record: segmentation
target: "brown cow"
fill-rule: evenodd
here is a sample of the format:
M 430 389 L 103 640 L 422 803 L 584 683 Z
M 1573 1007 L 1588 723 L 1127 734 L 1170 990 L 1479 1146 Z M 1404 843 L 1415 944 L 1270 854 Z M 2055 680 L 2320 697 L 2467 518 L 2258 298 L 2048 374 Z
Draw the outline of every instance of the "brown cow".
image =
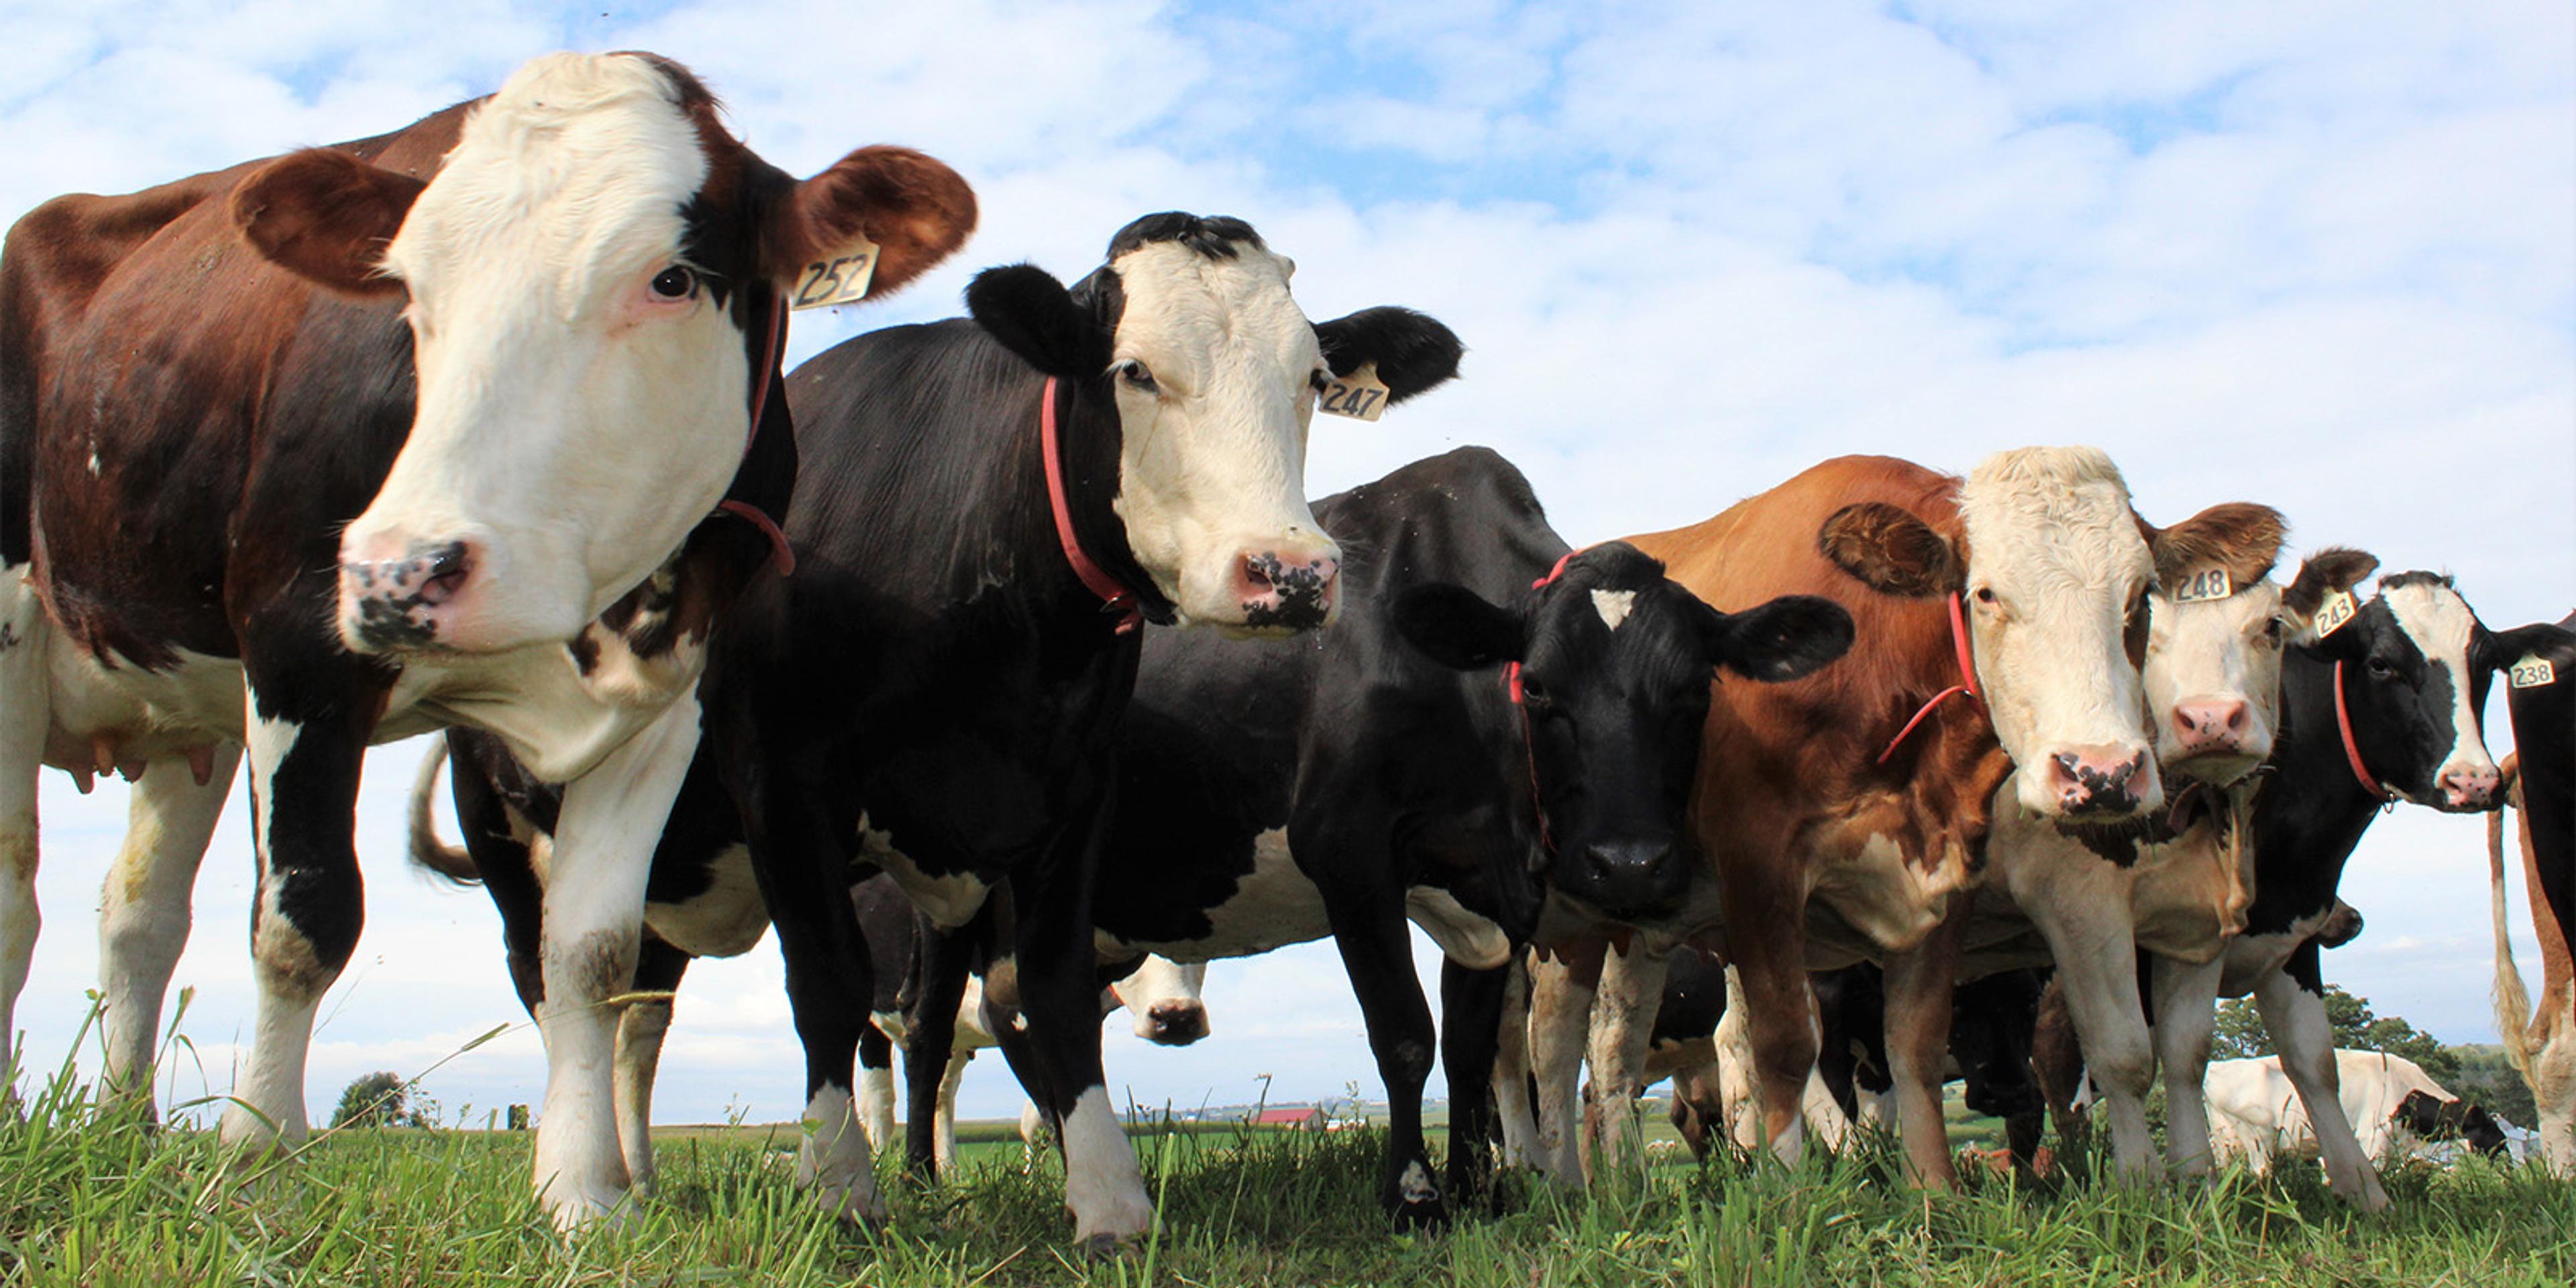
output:
M 802 183 L 760 160 L 724 129 L 713 96 L 686 70 L 652 55 L 557 55 L 531 61 L 493 95 L 372 139 L 232 168 L 129 195 L 59 197 L 23 217 L 0 254 L 0 934 L 0 1029 L 23 979 L 34 932 L 35 790 L 41 765 L 136 778 L 135 827 L 108 887 L 105 942 L 111 1078 L 146 1095 L 150 1035 L 188 923 L 187 892 L 235 764 L 248 749 L 259 886 L 251 940 L 261 998 L 253 1049 L 222 1128 L 227 1142 L 262 1147 L 305 1133 L 304 1058 L 318 1002 L 353 951 L 363 918 L 351 823 L 365 747 L 447 724 L 490 729 L 543 780 L 567 784 L 542 920 L 549 1078 L 534 1167 L 546 1206 L 566 1225 L 609 1210 L 629 1186 L 610 1107 L 618 993 L 636 957 L 649 854 L 700 735 L 695 688 L 713 624 L 772 555 L 796 465 L 784 398 L 772 396 L 789 292 L 867 258 L 879 289 L 897 287 L 956 249 L 975 221 L 973 193 L 947 166 L 905 148 L 863 148 Z
M 2506 770 L 2519 827 L 2525 882 L 2542 960 L 2542 996 L 2535 1010 L 2510 949 L 2503 867 L 2502 812 L 2490 816 L 2489 833 L 2496 945 L 2495 1017 L 2507 1052 L 2534 1092 L 2540 1119 L 2540 1147 L 2550 1167 L 2564 1175 L 2576 1175 L 2576 614 L 2551 627 L 2532 626 L 2513 633 L 2529 642 L 2529 652 L 2508 657 L 2508 701 L 2518 749 Z

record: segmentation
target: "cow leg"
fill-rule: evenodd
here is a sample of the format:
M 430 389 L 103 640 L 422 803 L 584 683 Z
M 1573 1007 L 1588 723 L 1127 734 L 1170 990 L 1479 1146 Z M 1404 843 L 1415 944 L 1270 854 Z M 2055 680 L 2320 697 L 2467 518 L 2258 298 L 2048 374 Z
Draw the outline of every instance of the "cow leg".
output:
M 2381 1212 L 2390 1202 L 2340 1106 L 2338 1071 L 2331 1026 L 2324 1010 L 2318 944 L 2311 938 L 2295 949 L 2283 969 L 2265 972 L 2257 982 L 2254 996 L 2280 1057 L 2282 1069 L 2302 1099 L 2333 1190 L 2369 1213 Z
M 1628 951 L 1614 951 L 1606 958 L 1592 1012 L 1588 1055 L 1591 1072 L 1584 1109 L 1587 1139 L 1593 1154 L 1592 1176 L 1643 1172 L 1644 1156 L 1641 1126 L 1635 1112 L 1635 1100 L 1643 1093 L 1645 1061 L 1669 966 L 1669 957 L 1648 951 L 1642 941 L 1632 940 Z
M 1806 971 L 1800 904 L 1787 904 L 1775 899 L 1735 903 L 1735 907 L 1790 907 L 1790 915 L 1755 919 L 1738 934 L 1731 925 L 1728 939 L 1743 986 L 1749 1039 L 1753 1050 L 1755 1082 L 1763 1119 L 1762 1138 L 1781 1161 L 1794 1165 L 1803 1153 L 1804 1134 L 1801 1108 L 1807 1081 L 1818 1054 L 1818 1036 Z
M 2063 1152 L 2058 1162 L 2080 1156 L 2090 1137 L 2083 1115 L 2074 1107 L 2084 1074 L 2084 1058 L 2067 1005 L 2063 979 L 2052 978 L 2040 1000 L 2038 1021 L 2033 1034 L 2032 1068 L 2046 1112 L 2055 1119 Z
M 637 1192 L 650 1193 L 654 1187 L 656 1171 L 650 1133 L 652 1095 L 662 1048 L 674 1007 L 673 997 L 641 998 L 626 1005 L 618 1022 L 613 1091 L 621 1148 L 630 1183 Z M 640 993 L 675 993 L 692 957 L 648 932 L 644 937 L 632 991 Z
M 2154 1010 L 2153 1040 L 2166 1091 L 2167 1161 L 2177 1174 L 2189 1178 L 2205 1178 L 2212 1169 L 2207 1099 L 2203 1083 L 2215 1019 L 2216 998 L 2224 966 L 2223 957 L 2199 966 L 2155 955 L 2151 975 Z
M 939 1147 L 941 1093 L 955 1057 L 957 1020 L 970 973 L 974 936 L 964 931 L 942 931 L 924 923 L 917 942 L 920 958 L 920 979 L 907 1016 L 903 1040 L 907 1097 L 906 1162 L 910 1176 L 925 1182 L 935 1179 L 947 1166 Z
M 1884 969 L 1884 1039 L 1899 1128 L 1914 1181 L 1925 1188 L 1947 1190 L 1957 1185 L 1940 1100 L 1950 1046 L 1959 932 L 1965 919 L 1953 915 L 1912 951 L 1890 955 Z
M 0 567 L 0 1106 L 12 1099 L 16 1071 L 12 1062 L 17 1045 L 13 1008 L 27 981 L 40 923 L 35 887 L 39 850 L 39 787 L 44 743 L 51 724 L 50 683 L 46 659 L 51 630 L 31 583 L 29 565 Z
M 1101 1057 L 1101 1017 L 1090 889 L 1115 792 L 1104 789 L 1094 813 L 1069 823 L 1034 866 L 1013 878 L 1012 940 L 1028 1056 L 1042 1085 L 1023 1087 L 1039 1097 L 1057 1123 L 1065 1157 L 1067 1205 L 1074 1215 L 1076 1240 L 1093 1253 L 1104 1253 L 1151 1228 L 1153 1212 L 1135 1156 L 1108 1097 Z
M 251 946 L 259 998 L 251 1054 L 221 1123 L 220 1138 L 225 1145 L 251 1151 L 300 1144 L 307 1131 L 304 1084 L 311 1029 L 319 1002 L 353 951 L 363 924 L 363 896 L 353 838 L 354 813 L 368 731 L 380 695 L 329 671 L 266 677 L 266 659 L 254 652 L 247 690 L 252 828 L 258 873 Z
M 1497 1047 L 1505 994 L 1515 968 L 1510 964 L 1486 970 L 1471 969 L 1444 958 L 1442 968 L 1441 1057 L 1451 1096 L 1447 1174 L 1450 1199 L 1458 1205 L 1476 1204 L 1489 1196 L 1493 1164 L 1494 1102 L 1488 1094 L 1498 1062 Z
M 2067 1011 L 2082 1051 L 2084 1067 L 2103 1092 L 2117 1175 L 2125 1182 L 2141 1183 L 2155 1175 L 2155 1151 L 2144 1109 L 2156 1070 L 2155 1047 L 2140 998 L 2137 974 L 2137 953 L 2124 935 L 2075 941 L 2050 935 Z
M 1413 966 L 1408 922 L 1403 918 L 1401 894 L 1345 879 L 1324 886 L 1324 899 L 1337 947 L 1361 1009 L 1389 1106 L 1387 1146 L 1379 1191 L 1379 1203 L 1403 1226 L 1443 1223 L 1448 1215 L 1443 1195 L 1431 1172 L 1421 1128 L 1422 1091 L 1433 1063 L 1436 1034 L 1430 1009 Z M 1334 853 L 1347 870 L 1376 877 L 1393 869 L 1381 849 L 1340 841 L 1300 845 L 1292 837 L 1292 852 Z M 1322 874 L 1329 882 L 1341 874 L 1329 871 Z
M 1533 1106 L 1530 1059 L 1530 982 L 1526 952 L 1516 954 L 1509 968 L 1497 1026 L 1497 1043 L 1491 1088 L 1501 1139 L 1501 1164 L 1506 1167 L 1532 1166 L 1535 1162 L 1537 1129 Z
M 1552 953 L 1535 957 L 1530 967 L 1531 1020 L 1529 1038 L 1530 1058 L 1537 1089 L 1536 1164 L 1541 1173 L 1562 1185 L 1579 1188 L 1584 1180 L 1578 1142 L 1580 1080 L 1585 1041 L 1607 944 L 1597 939 L 1559 945 Z
M 653 854 L 700 741 L 700 712 L 694 689 L 564 790 L 545 895 L 540 952 L 545 1000 L 537 1012 L 550 1066 L 532 1166 L 541 1199 L 559 1228 L 570 1229 L 614 1213 L 630 1183 L 618 1130 L 615 1083 L 621 1008 L 611 1003 L 635 979 L 642 952 L 643 908 Z
M 540 946 L 543 926 L 544 889 L 527 844 L 519 839 L 507 805 L 484 774 L 471 770 L 472 759 L 456 733 L 449 734 L 449 778 L 462 841 L 502 922 L 506 958 L 514 989 L 531 1016 L 535 1016 L 545 996 Z
M 213 749 L 213 773 L 201 786 L 186 759 L 167 759 L 151 763 L 130 794 L 126 837 L 103 885 L 100 924 L 100 954 L 107 1095 L 129 1097 L 146 1120 L 152 1117 L 151 1072 L 168 982 L 190 934 L 192 887 L 241 757 L 239 748 L 226 743 Z
M 952 1052 L 936 1089 L 935 1128 L 933 1136 L 934 1161 L 939 1175 L 954 1175 L 958 1162 L 956 1127 L 957 1100 L 965 1073 L 975 1055 L 971 1050 L 958 1049 Z
M 893 1043 L 883 1032 L 871 1024 L 861 1027 L 858 1045 L 859 1078 L 857 1115 L 873 1149 L 881 1153 L 895 1147 L 894 1079 L 892 1075 Z

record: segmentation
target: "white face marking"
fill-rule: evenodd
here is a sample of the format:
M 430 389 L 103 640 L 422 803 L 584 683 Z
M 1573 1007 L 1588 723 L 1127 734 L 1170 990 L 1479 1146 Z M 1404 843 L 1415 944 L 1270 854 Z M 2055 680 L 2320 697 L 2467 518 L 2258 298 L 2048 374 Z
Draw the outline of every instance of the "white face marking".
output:
M 1419 1204 L 1438 1199 L 1438 1192 L 1421 1160 L 1409 1161 L 1400 1177 L 1400 1190 L 1403 1201 L 1408 1204 Z
M 1151 1227 L 1152 1206 L 1143 1186 L 1135 1155 L 1118 1123 L 1104 1088 L 1096 1085 L 1083 1089 L 1063 1123 L 1066 1175 L 1066 1203 L 1075 1216 L 1077 1243 L 1099 1238 L 1122 1239 L 1144 1234 Z
M 1151 1012 L 1158 1007 L 1199 1006 L 1204 1020 L 1204 1003 L 1201 991 L 1207 967 L 1205 961 L 1184 964 L 1150 953 L 1135 971 L 1109 986 L 1114 1005 L 1122 1005 L 1130 1013 L 1134 1035 L 1151 1040 L 1157 1028 Z
M 2160 594 L 2150 596 L 2150 638 L 2142 676 L 2159 762 L 2167 768 L 2218 785 L 2234 782 L 2268 757 L 2276 730 L 2283 634 L 2272 632 L 2282 612 L 2280 587 L 2268 580 L 2239 587 L 2230 597 L 2179 604 Z M 2243 702 L 2246 714 L 2237 754 L 2187 761 L 2176 713 L 2187 703 L 2200 706 Z
M 1978 682 L 2003 747 L 2017 764 L 2038 768 L 2064 748 L 2092 747 L 2144 754 L 2149 747 L 2141 682 L 2125 651 L 2126 612 L 2153 578 L 2150 552 L 2137 527 L 2123 479 L 2108 458 L 2095 447 L 2016 449 L 1991 456 L 1973 471 L 1958 494 L 1969 555 L 1967 602 Z M 2064 807 L 2043 772 L 2019 776 L 2024 807 L 2054 818 Z M 2143 811 L 2159 806 L 2163 795 L 2150 758 L 2141 780 L 2131 783 Z
M 2381 593 L 2399 627 L 2423 655 L 2428 665 L 2440 668 L 2448 678 L 2452 696 L 2453 743 L 2432 777 L 2435 784 L 2451 772 L 2496 772 L 2495 764 L 2485 747 L 2471 703 L 2467 658 L 2477 619 L 2461 597 L 2451 588 L 2432 583 L 2407 583 Z
M 343 535 L 343 557 L 385 559 L 465 540 L 480 548 L 480 564 L 438 641 L 471 652 L 566 639 L 656 568 L 713 508 L 739 464 L 748 432 L 746 339 L 702 287 L 680 301 L 658 299 L 648 284 L 684 254 L 682 208 L 705 183 L 709 161 L 666 76 L 638 57 L 560 54 L 532 60 L 468 118 L 457 143 L 387 249 L 386 268 L 409 287 L 419 383 L 416 424 L 377 498 Z
M 1595 589 L 1590 592 L 1595 607 L 1605 626 L 1614 631 L 1627 619 L 1632 610 L 1637 592 L 1633 590 L 1609 590 Z
M 1338 557 L 1338 549 L 1316 524 L 1303 491 L 1306 444 L 1321 356 L 1314 330 L 1289 292 L 1285 257 L 1238 242 L 1232 259 L 1211 259 L 1174 241 L 1147 244 L 1112 261 L 1126 300 L 1113 345 L 1117 361 L 1138 363 L 1153 376 L 1154 390 L 1140 388 L 1123 377 L 1114 381 L 1122 428 L 1121 486 L 1116 505 L 1137 559 L 1185 620 L 1237 626 L 1245 620 L 1235 573 L 1242 557 L 1272 553 L 1291 566 Z

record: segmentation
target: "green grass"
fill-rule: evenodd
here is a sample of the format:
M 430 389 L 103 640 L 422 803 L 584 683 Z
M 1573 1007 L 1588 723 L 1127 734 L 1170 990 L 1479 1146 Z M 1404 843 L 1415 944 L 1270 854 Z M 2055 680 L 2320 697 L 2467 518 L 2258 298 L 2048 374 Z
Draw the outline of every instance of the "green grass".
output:
M 1473 1217 L 1444 1234 L 1395 1234 L 1373 1208 L 1377 1132 L 1139 1135 L 1148 1184 L 1161 1192 L 1162 1228 L 1121 1258 L 1091 1265 L 1073 1256 L 1053 1160 L 1026 1171 L 1015 1143 L 970 1147 L 960 1180 L 931 1190 L 897 1187 L 892 1225 L 875 1234 L 842 1228 L 812 1211 L 791 1180 L 795 1126 L 677 1131 L 661 1145 L 661 1189 L 623 1229 L 561 1242 L 529 1200 L 527 1135 L 389 1128 L 326 1134 L 295 1160 L 240 1182 L 207 1132 L 148 1130 L 89 1105 L 83 1090 L 58 1077 L 34 1102 L 0 1114 L 0 1285 L 576 1285 L 1445 1284 L 1506 1286 L 1666 1284 L 2115 1285 L 2143 1284 L 2564 1285 L 2576 1278 L 2576 1187 L 2523 1169 L 2402 1167 L 2387 1179 L 2397 1208 L 2376 1220 L 2353 1216 L 2326 1192 L 2312 1167 L 2283 1167 L 2268 1181 L 2232 1174 L 2207 1190 L 2070 1186 L 2043 1194 L 1988 1180 L 1954 1196 L 1929 1196 L 1892 1183 L 1884 1145 L 1791 1169 L 1730 1159 L 1699 1167 L 1665 1153 L 1645 1176 L 1586 1195 L 1564 1195 L 1517 1176 L 1505 1182 L 1501 1215 Z

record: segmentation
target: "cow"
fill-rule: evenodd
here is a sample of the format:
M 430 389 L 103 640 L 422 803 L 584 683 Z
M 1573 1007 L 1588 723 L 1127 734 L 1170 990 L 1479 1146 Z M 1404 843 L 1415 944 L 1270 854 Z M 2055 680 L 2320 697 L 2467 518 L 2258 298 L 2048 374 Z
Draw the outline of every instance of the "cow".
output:
M 2479 1153 L 2495 1158 L 2505 1152 L 2506 1136 L 2488 1111 L 2443 1088 L 2412 1060 L 2382 1052 L 2340 1049 L 2333 1051 L 2340 1112 L 2355 1130 L 2361 1154 L 2375 1166 L 2402 1140 L 2457 1136 Z M 2319 1140 L 2297 1088 L 2284 1071 L 2279 1055 L 2210 1062 L 2204 1084 L 2216 1161 L 2243 1163 L 2258 1174 L 2268 1172 L 2273 1154 L 2318 1148 Z
M 2495 654 L 2508 674 L 2507 701 L 2517 749 L 2505 766 L 2519 823 L 2524 876 L 2543 965 L 2541 1001 L 2535 1010 L 2512 955 L 2507 918 L 2502 812 L 2490 816 L 2488 832 L 2496 951 L 2495 1001 L 2498 1031 L 2512 1063 L 2532 1087 L 2540 1119 L 2541 1150 L 2550 1167 L 2563 1174 L 2576 1175 L 2576 945 L 2576 836 L 2576 613 L 2553 626 L 2521 627 Z
M 1996 454 L 1962 480 L 1887 457 L 1830 460 L 1699 525 L 1632 539 L 1670 565 L 1677 580 L 1721 608 L 1787 592 L 1823 594 L 1844 604 L 1857 623 L 1851 663 L 1802 683 L 1732 688 L 1713 697 L 1692 807 L 1698 871 L 1683 913 L 1646 926 L 1655 936 L 1717 947 L 1742 973 L 1770 1148 L 1793 1159 L 1804 1144 L 1798 1107 L 1816 1058 L 1807 973 L 1906 949 L 1929 937 L 1972 876 L 1995 795 L 2015 762 L 2031 767 L 2005 805 L 2098 830 L 2135 826 L 2164 804 L 2137 670 L 2154 567 L 2150 529 L 2134 514 L 2118 470 L 2095 448 L 2032 448 Z M 1593 987 L 1619 996 L 1612 1014 L 1592 1019 L 1595 1102 L 1585 1120 L 1624 1123 L 1648 1026 L 1633 1013 L 1652 1004 L 1663 959 L 1651 945 L 1639 954 L 1569 953 L 1567 968 L 1534 981 L 1532 1057 L 1539 1074 L 1548 1170 L 1569 1182 L 1580 1175 L 1570 1132 L 1572 1088 Z M 1949 1169 L 1946 1145 L 1918 1166 L 1934 1180 Z M 1631 1143 L 1623 1131 L 1599 1142 L 1616 1149 Z
M 363 914 L 350 826 L 368 744 L 456 724 L 491 730 L 542 779 L 567 785 L 540 950 L 549 1074 L 532 1170 L 544 1206 L 567 1228 L 616 1209 L 627 1183 L 609 1108 L 615 996 L 635 961 L 650 845 L 700 735 L 697 682 L 711 645 L 778 552 L 772 535 L 795 482 L 795 433 L 776 385 L 783 299 L 810 273 L 867 259 L 882 294 L 954 252 L 975 223 L 973 191 L 948 167 L 906 148 L 862 148 L 800 183 L 729 135 L 706 88 L 680 65 L 648 54 L 558 55 L 526 63 L 495 93 L 385 135 L 197 176 L 121 197 L 65 196 L 35 208 L 10 231 L 0 262 L 0 782 L 2 996 L 21 986 L 33 927 L 34 787 L 40 764 L 135 778 L 134 823 L 103 912 L 113 1082 L 145 1096 L 153 1014 L 188 923 L 187 889 L 241 749 L 248 755 L 258 887 L 250 937 L 260 998 L 251 1051 L 220 1133 L 235 1148 L 285 1146 L 305 1136 L 304 1061 L 317 1003 L 353 951 Z

